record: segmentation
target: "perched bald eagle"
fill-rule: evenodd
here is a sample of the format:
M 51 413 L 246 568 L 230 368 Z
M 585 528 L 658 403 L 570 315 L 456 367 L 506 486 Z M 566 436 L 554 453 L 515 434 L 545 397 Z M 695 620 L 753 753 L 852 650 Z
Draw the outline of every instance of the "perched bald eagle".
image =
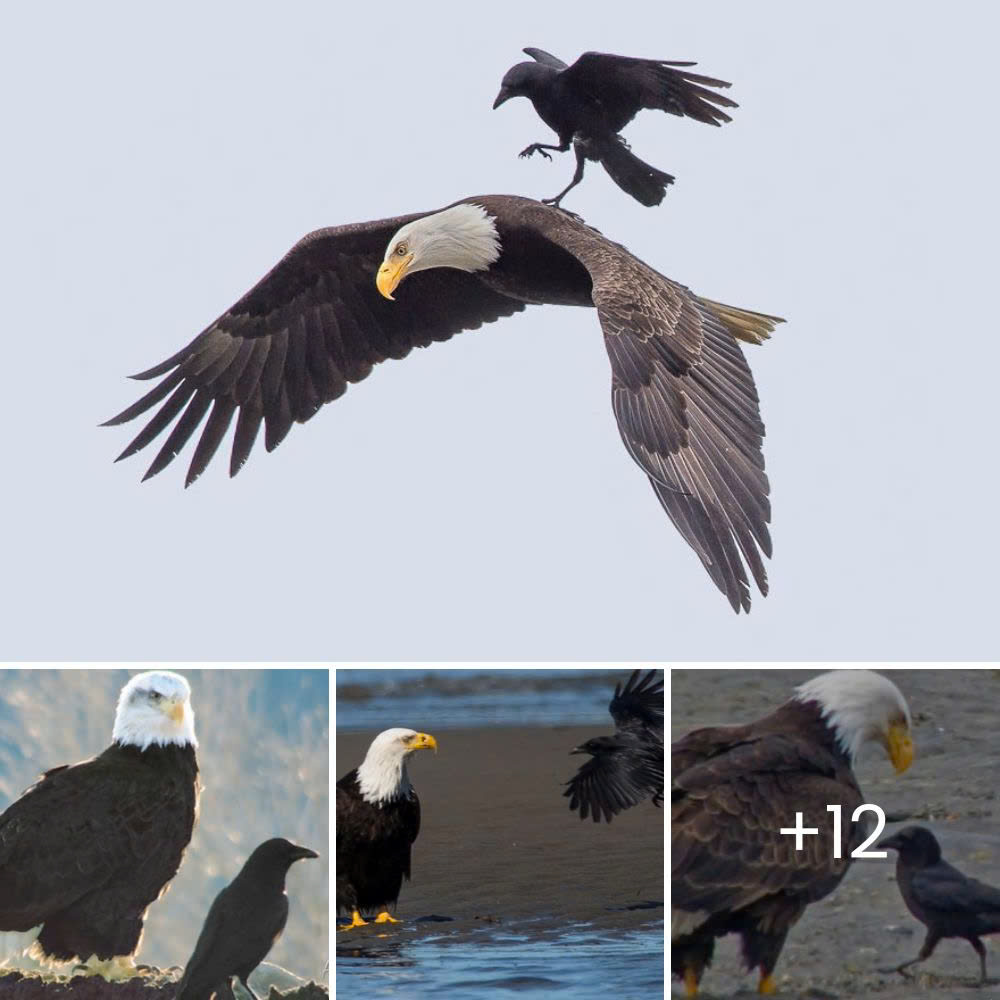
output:
M 393 728 L 380 733 L 372 742 L 362 764 L 337 781 L 337 910 L 352 913 L 352 923 L 339 929 L 346 930 L 367 924 L 361 914 L 377 913 L 375 923 L 398 922 L 387 911 L 397 903 L 403 878 L 410 879 L 411 849 L 420 829 L 420 803 L 407 775 L 406 758 L 416 750 L 429 748 L 436 751 L 437 743 L 433 736 L 403 728 Z
M 178 869 L 195 824 L 198 793 L 198 763 L 189 684 L 180 674 L 154 670 L 134 676 L 120 692 L 111 746 L 93 759 L 52 769 L 0 815 L 0 931 L 24 931 L 43 925 L 32 950 L 40 958 L 56 961 L 80 960 L 112 979 L 134 974 L 132 958 L 139 947 L 146 910 L 162 894 Z
M 590 755 L 591 759 L 585 762 L 571 780 L 563 794 L 570 798 L 569 809 L 579 810 L 581 821 L 592 813 L 594 823 L 604 819 L 610 823 L 613 816 L 652 795 L 656 807 L 662 802 L 664 778 L 663 716 L 663 680 L 661 671 L 650 670 L 640 681 L 640 670 L 635 670 L 623 687 L 618 683 L 608 709 L 617 726 L 615 735 L 591 738 L 570 752 Z
M 851 767 L 864 744 L 874 742 L 884 747 L 898 774 L 908 769 L 913 759 L 910 710 L 898 688 L 885 677 L 867 670 L 850 669 L 824 673 L 797 688 L 794 697 L 769 715 L 749 725 L 696 729 L 672 746 L 672 972 L 684 980 L 687 996 L 695 995 L 704 970 L 710 964 L 716 937 L 739 932 L 746 967 L 760 969 L 759 993 L 775 990 L 773 972 L 788 932 L 810 904 L 834 892 L 851 863 L 850 853 L 865 836 L 850 817 L 864 799 Z M 802 826 L 819 829 L 819 834 L 803 837 L 803 850 L 795 851 L 795 838 L 778 831 L 796 826 L 796 812 L 802 813 Z M 841 804 L 841 858 L 834 858 L 833 815 L 826 806 Z
M 303 238 L 261 281 L 182 350 L 134 378 L 164 378 L 154 389 L 106 423 L 119 425 L 155 408 L 155 414 L 119 456 L 122 460 L 147 446 L 178 418 L 144 478 L 163 470 L 206 420 L 188 470 L 187 485 L 201 475 L 237 415 L 229 472 L 234 476 L 248 458 L 262 423 L 269 452 L 281 442 L 294 422 L 303 422 L 382 362 L 537 304 L 591 306 L 597 309 L 611 363 L 613 407 L 626 448 L 646 474 L 668 515 L 737 612 L 751 607 L 747 565 L 762 594 L 768 589 L 761 553 L 770 556 L 768 483 L 761 448 L 764 430 L 753 380 L 737 341 L 760 344 L 781 320 L 706 300 L 660 274 L 570 214 L 514 195 L 469 198 L 441 211 L 318 230 Z M 395 303 L 388 301 L 404 278 L 410 277 Z

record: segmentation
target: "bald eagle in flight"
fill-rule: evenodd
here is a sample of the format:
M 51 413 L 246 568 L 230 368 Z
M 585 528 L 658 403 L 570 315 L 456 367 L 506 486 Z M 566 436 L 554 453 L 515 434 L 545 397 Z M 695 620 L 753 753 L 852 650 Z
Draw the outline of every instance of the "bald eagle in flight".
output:
M 592 758 L 582 765 L 563 794 L 570 798 L 569 809 L 579 810 L 581 821 L 592 814 L 595 824 L 604 818 L 610 823 L 613 816 L 652 795 L 656 807 L 662 802 L 664 779 L 663 721 L 664 717 L 662 671 L 651 670 L 640 680 L 640 671 L 635 669 L 624 687 L 618 683 L 608 709 L 617 726 L 614 735 L 589 739 L 570 753 L 587 754 Z
M 410 879 L 411 848 L 420 830 L 420 802 L 407 774 L 406 759 L 418 749 L 438 749 L 434 736 L 403 728 L 393 728 L 380 733 L 372 742 L 363 762 L 337 782 L 337 912 L 351 912 L 352 922 L 339 928 L 346 931 L 367 924 L 361 915 L 376 912 L 375 923 L 398 922 L 387 911 L 396 905 L 404 877 Z
M 161 896 L 178 870 L 195 824 L 198 794 L 197 745 L 189 684 L 180 674 L 154 670 L 134 676 L 120 692 L 110 747 L 96 757 L 76 764 L 53 768 L 0 815 L 0 931 L 24 931 L 42 925 L 32 949 L 37 958 L 58 962 L 77 959 L 113 980 L 135 974 L 132 958 L 139 948 L 146 909 Z
M 262 423 L 269 452 L 283 440 L 294 422 L 303 422 L 382 362 L 537 304 L 596 306 L 611 364 L 613 408 L 626 449 L 648 477 L 664 509 L 736 612 L 750 609 L 749 569 L 761 593 L 768 592 L 762 554 L 770 556 L 768 483 L 761 448 L 764 430 L 753 380 L 737 341 L 760 344 L 781 320 L 704 299 L 659 273 L 570 214 L 514 195 L 469 198 L 441 211 L 318 230 L 304 237 L 261 281 L 182 350 L 134 378 L 163 378 L 150 392 L 106 423 L 119 425 L 155 408 L 155 414 L 119 456 L 120 461 L 146 447 L 178 418 L 143 478 L 164 470 L 206 419 L 186 476 L 189 485 L 204 471 L 236 416 L 229 470 L 234 476 L 248 458 Z
M 759 993 L 775 991 L 773 972 L 788 933 L 810 904 L 832 893 L 843 878 L 865 833 L 851 815 L 865 801 L 851 767 L 865 743 L 882 745 L 898 774 L 908 769 L 913 759 L 910 709 L 895 683 L 869 670 L 847 669 L 822 674 L 797 688 L 791 699 L 767 716 L 751 724 L 694 730 L 672 745 L 672 867 L 672 973 L 684 981 L 687 996 L 695 996 L 705 968 L 711 963 L 716 938 L 731 933 L 740 933 L 745 966 L 760 969 Z M 802 837 L 803 850 L 795 851 L 795 838 L 779 831 L 797 825 L 795 813 L 802 813 L 802 826 L 819 829 L 819 834 Z M 841 857 L 834 857 L 834 818 L 827 805 L 841 804 Z

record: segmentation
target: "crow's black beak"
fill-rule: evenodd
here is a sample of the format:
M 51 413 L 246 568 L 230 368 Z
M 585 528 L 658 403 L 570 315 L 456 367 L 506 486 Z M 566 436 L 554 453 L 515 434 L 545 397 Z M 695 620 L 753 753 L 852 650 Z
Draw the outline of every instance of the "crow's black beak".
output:
M 495 100 L 492 106 L 494 110 L 497 108 L 514 95 L 505 87 L 502 87 Z
M 295 854 L 296 859 L 317 858 L 320 856 L 314 851 L 305 847 L 297 847 Z

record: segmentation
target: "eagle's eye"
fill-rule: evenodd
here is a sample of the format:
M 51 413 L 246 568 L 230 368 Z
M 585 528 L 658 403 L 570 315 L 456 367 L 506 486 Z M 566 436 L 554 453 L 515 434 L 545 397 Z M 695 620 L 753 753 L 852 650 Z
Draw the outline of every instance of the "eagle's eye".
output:
M 154 690 L 149 693 L 150 698 L 154 701 L 158 701 L 162 698 L 162 694 L 159 692 Z
M 397 255 L 405 256 L 407 252 L 406 243 L 401 243 L 397 245 L 396 251 Z

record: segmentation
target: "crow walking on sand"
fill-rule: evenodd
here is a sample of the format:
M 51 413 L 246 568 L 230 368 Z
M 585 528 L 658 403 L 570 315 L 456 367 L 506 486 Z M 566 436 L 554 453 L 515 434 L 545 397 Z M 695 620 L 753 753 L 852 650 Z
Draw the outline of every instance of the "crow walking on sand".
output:
M 539 117 L 558 134 L 559 145 L 532 143 L 518 155 L 528 157 L 537 152 L 550 159 L 548 150 L 566 152 L 573 144 L 577 168 L 569 185 L 546 203 L 558 206 L 562 198 L 582 180 L 586 160 L 600 162 L 617 186 L 647 207 L 658 205 L 675 178 L 635 157 L 619 132 L 643 109 L 654 109 L 717 126 L 732 119 L 721 108 L 737 108 L 736 102 L 707 88 L 729 88 L 728 82 L 692 73 L 687 68 L 696 63 L 635 58 L 595 52 L 586 52 L 571 66 L 539 48 L 523 49 L 535 61 L 516 64 L 505 75 L 493 106 L 494 110 L 512 97 L 525 96 L 531 101 Z
M 248 984 L 248 977 L 266 956 L 286 925 L 289 908 L 285 887 L 285 879 L 289 868 L 296 860 L 318 857 L 317 853 L 281 838 L 274 838 L 259 845 L 252 853 L 237 876 L 218 895 L 211 906 L 193 953 L 187 964 L 175 1000 L 208 1000 L 214 992 L 225 998 L 231 997 L 231 978 L 236 976 L 251 996 L 258 1000 Z
M 979 936 L 1000 932 L 1000 890 L 967 876 L 942 859 L 940 845 L 932 832 L 920 826 L 908 826 L 878 844 L 879 848 L 890 848 L 897 851 L 896 873 L 897 883 L 907 908 L 927 929 L 927 935 L 917 957 L 885 971 L 897 971 L 905 975 L 907 967 L 928 959 L 941 939 L 948 938 L 962 938 L 969 942 L 978 954 L 980 962 L 980 984 L 986 983 L 986 952 Z

